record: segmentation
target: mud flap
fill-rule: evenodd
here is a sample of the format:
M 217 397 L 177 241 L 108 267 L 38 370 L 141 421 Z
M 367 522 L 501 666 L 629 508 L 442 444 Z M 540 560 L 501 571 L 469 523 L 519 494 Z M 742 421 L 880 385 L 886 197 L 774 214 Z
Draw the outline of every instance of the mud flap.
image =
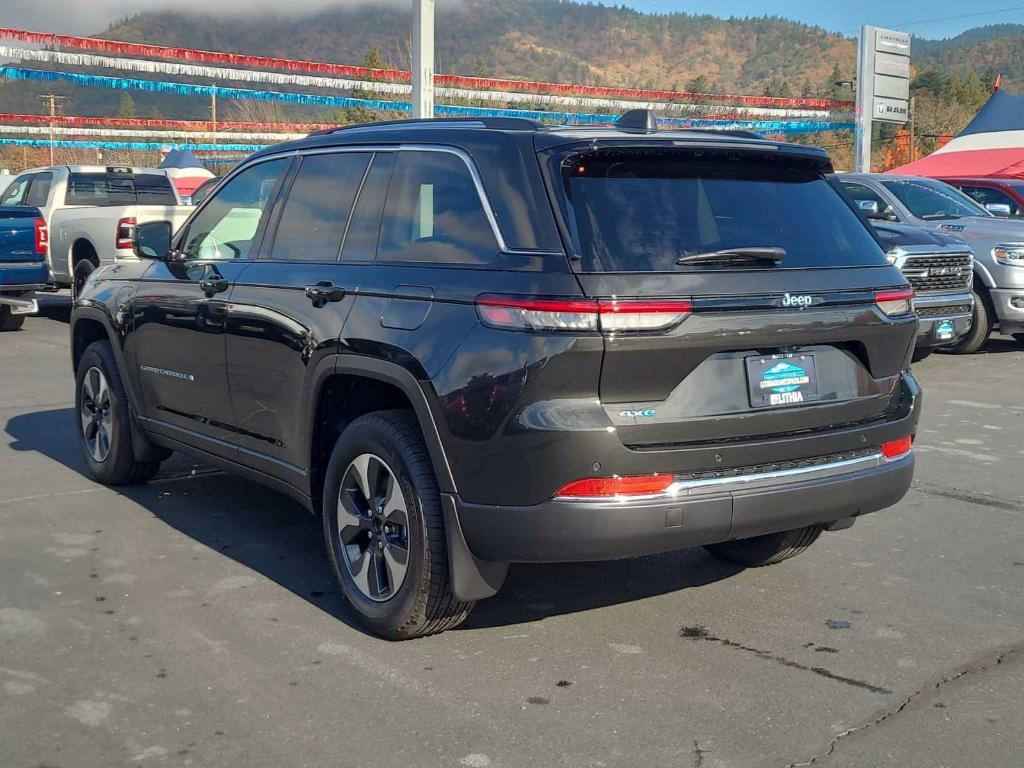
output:
M 469 549 L 464 537 L 458 518 L 455 499 L 452 494 L 441 494 L 445 525 L 449 564 L 449 572 L 455 597 L 462 601 L 474 601 L 494 596 L 501 587 L 505 579 L 509 564 L 504 562 L 483 561 L 476 558 Z

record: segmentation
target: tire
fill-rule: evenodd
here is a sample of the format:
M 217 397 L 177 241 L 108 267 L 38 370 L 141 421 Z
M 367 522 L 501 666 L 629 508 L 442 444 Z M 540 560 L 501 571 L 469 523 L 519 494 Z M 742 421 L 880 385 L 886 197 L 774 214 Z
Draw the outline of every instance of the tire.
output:
M 76 372 L 76 430 L 79 446 L 91 477 L 101 483 L 108 485 L 122 485 L 144 482 L 153 477 L 160 467 L 160 461 L 137 462 L 134 457 L 130 407 L 121 377 L 109 341 L 97 341 L 88 346 L 81 357 Z M 106 439 L 102 440 L 101 433 L 105 433 Z
M 973 293 L 974 299 L 974 309 L 971 329 L 967 334 L 954 344 L 943 347 L 939 351 L 950 354 L 971 354 L 980 350 L 986 343 L 991 333 L 993 325 L 993 311 L 986 294 L 975 289 Z
M 71 293 L 73 302 L 80 295 L 87 279 L 97 268 L 95 264 L 87 259 L 84 259 L 75 266 L 72 278 Z
M 371 413 L 354 420 L 337 439 L 326 473 L 323 502 L 323 527 L 327 553 L 342 592 L 368 631 L 388 639 L 403 640 L 438 633 L 459 625 L 471 611 L 474 603 L 458 601 L 452 593 L 443 515 L 436 478 L 415 418 L 409 411 L 390 410 Z
M 933 348 L 919 348 L 914 350 L 912 357 L 912 363 L 917 363 L 922 361 L 930 356 L 934 350 Z
M 10 305 L 0 305 L 0 332 L 16 331 L 22 327 L 25 319 L 25 315 L 13 315 Z
M 706 545 L 705 549 L 717 558 L 749 567 L 758 567 L 776 564 L 800 554 L 817 540 L 824 527 L 820 525 L 813 525 L 802 528 L 745 539 Z

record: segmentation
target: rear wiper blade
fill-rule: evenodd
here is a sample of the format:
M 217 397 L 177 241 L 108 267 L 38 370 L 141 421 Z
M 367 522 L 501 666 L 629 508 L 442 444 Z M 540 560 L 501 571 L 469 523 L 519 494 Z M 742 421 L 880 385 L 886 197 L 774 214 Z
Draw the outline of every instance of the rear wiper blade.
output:
M 676 260 L 676 265 L 709 264 L 721 264 L 763 262 L 778 264 L 786 257 L 787 251 L 780 247 L 739 247 L 693 254 L 683 256 Z

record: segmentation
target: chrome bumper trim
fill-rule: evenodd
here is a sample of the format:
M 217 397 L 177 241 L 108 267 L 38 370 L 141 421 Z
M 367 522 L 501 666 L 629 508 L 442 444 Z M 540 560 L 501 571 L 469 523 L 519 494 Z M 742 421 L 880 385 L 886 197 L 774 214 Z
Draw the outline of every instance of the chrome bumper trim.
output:
M 662 493 L 645 495 L 601 497 L 559 496 L 555 501 L 575 503 L 624 505 L 645 504 L 712 495 L 719 495 L 783 485 L 787 483 L 826 479 L 875 468 L 903 460 L 912 455 L 912 450 L 895 457 L 887 458 L 879 451 L 864 456 L 822 464 L 739 476 L 683 480 L 676 480 Z

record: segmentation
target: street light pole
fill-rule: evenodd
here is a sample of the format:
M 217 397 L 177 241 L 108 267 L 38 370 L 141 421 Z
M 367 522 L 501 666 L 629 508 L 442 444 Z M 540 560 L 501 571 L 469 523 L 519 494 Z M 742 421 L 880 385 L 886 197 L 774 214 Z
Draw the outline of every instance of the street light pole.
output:
M 434 106 L 434 28 L 435 0 L 413 0 L 413 19 L 412 105 L 414 118 L 433 118 Z

